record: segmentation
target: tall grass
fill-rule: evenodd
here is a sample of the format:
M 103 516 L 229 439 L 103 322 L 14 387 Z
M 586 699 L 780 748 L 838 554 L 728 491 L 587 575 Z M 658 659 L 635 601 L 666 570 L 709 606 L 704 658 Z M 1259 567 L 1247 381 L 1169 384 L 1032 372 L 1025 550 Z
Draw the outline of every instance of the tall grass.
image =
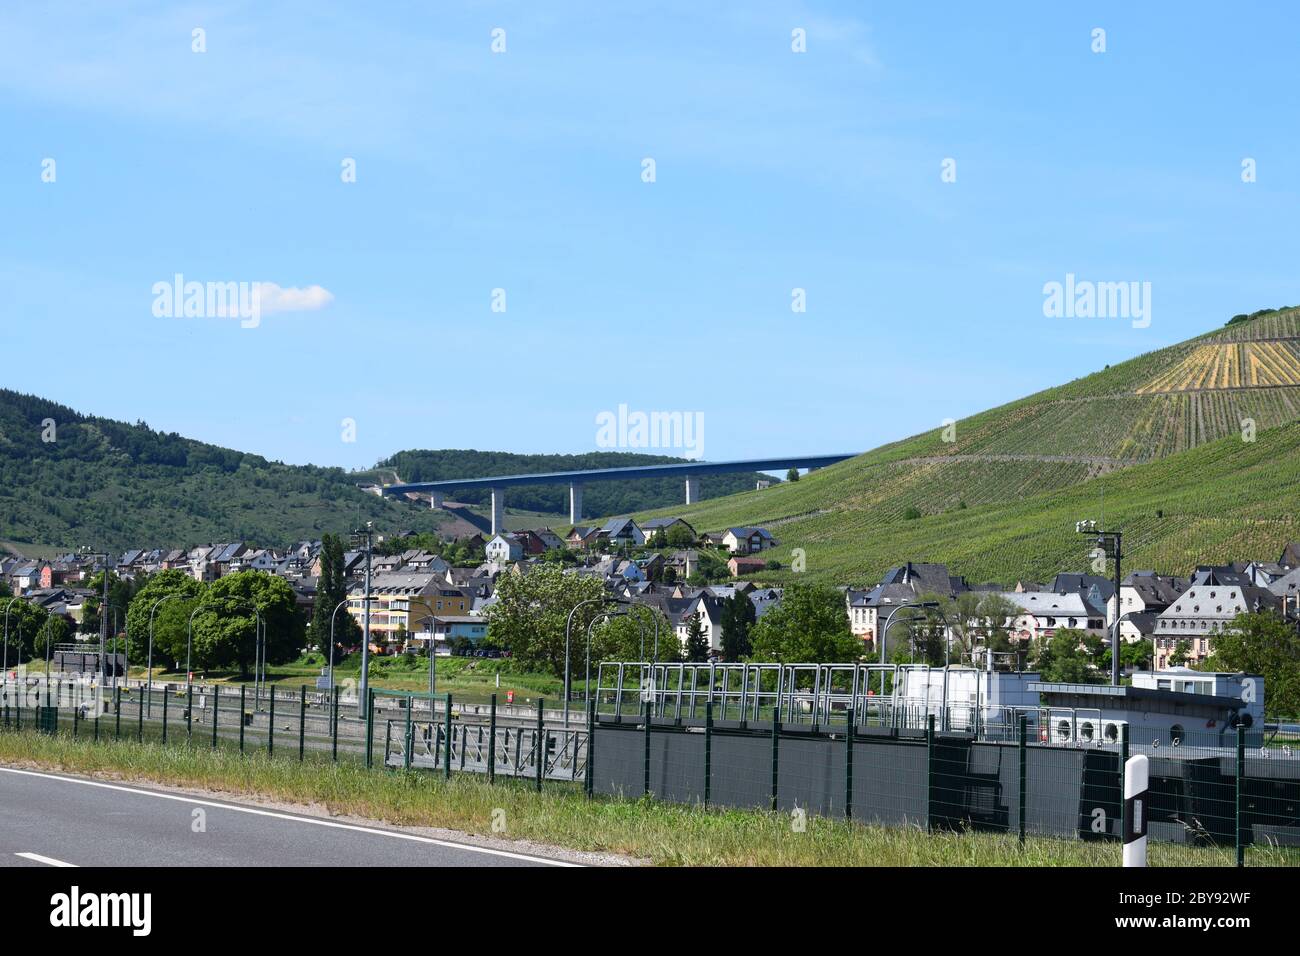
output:
M 428 773 L 374 770 L 354 765 L 274 759 L 260 753 L 246 755 L 175 745 L 167 747 L 124 741 L 87 742 L 28 733 L 0 732 L 0 761 L 90 775 L 199 789 L 237 798 L 256 797 L 399 825 L 436 827 L 575 849 L 617 854 L 658 865 L 855 866 L 1117 866 L 1121 855 L 1119 845 L 1031 837 L 1022 848 L 1013 836 L 979 833 L 927 833 L 919 829 L 877 827 L 809 816 L 804 832 L 797 832 L 788 814 L 682 806 L 653 800 L 587 799 L 571 785 L 548 785 L 540 795 L 520 781 L 503 780 L 493 786 L 474 774 L 454 775 L 449 781 Z M 1153 843 L 1150 854 L 1153 865 L 1231 865 L 1232 850 L 1205 850 Z M 1286 861 L 1277 851 L 1251 849 L 1251 864 L 1276 865 Z M 493 833 L 494 810 L 504 811 L 505 831 Z

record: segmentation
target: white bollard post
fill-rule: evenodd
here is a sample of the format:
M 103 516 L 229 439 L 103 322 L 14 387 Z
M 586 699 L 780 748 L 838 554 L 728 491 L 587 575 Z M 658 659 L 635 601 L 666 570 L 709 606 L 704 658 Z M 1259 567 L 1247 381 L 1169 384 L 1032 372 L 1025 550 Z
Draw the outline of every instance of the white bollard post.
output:
M 1149 779 L 1149 758 L 1144 755 L 1136 755 L 1129 758 L 1125 764 L 1124 783 L 1123 828 L 1123 867 L 1147 867 L 1147 810 Z

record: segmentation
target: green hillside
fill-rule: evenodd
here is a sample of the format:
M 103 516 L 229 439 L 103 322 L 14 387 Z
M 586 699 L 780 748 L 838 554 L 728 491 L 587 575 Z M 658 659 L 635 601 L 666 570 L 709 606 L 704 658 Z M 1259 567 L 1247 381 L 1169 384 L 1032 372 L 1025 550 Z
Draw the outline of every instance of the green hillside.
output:
M 1144 566 L 1177 573 L 1204 561 L 1275 557 L 1292 536 L 1293 503 L 1286 493 L 1300 478 L 1299 426 L 1291 424 L 1300 418 L 1300 309 L 1287 309 L 1237 320 L 1221 330 L 1119 364 L 1094 374 L 960 421 L 947 436 L 941 428 L 894 443 L 779 487 L 656 512 L 680 514 L 702 531 L 756 523 L 772 528 L 782 544 L 776 559 L 788 562 L 791 547 L 805 548 L 808 574 L 842 583 L 870 581 L 902 559 L 946 561 L 973 580 L 1043 579 L 1061 570 L 1081 570 L 1087 547 L 1072 531 L 1076 519 L 1100 516 L 1103 487 L 1106 519 L 1127 531 L 1128 568 Z
M 356 488 L 357 478 L 338 468 L 288 465 L 153 430 L 143 423 L 129 424 L 88 416 L 41 398 L 0 389 L 0 538 L 27 554 L 47 553 L 48 548 L 72 549 L 84 545 L 122 550 L 132 546 L 166 547 L 233 539 L 278 546 L 327 531 L 344 531 L 371 518 L 381 526 L 433 530 L 450 516 L 379 498 Z
M 403 453 L 371 472 L 351 473 L 338 468 L 290 465 L 153 430 L 143 423 L 129 424 L 85 415 L 46 399 L 0 389 L 0 547 L 39 557 L 86 545 L 122 550 L 132 547 L 175 547 L 236 538 L 272 547 L 330 532 L 345 532 L 368 519 L 385 531 L 409 530 L 468 529 L 465 512 L 436 511 L 414 503 L 381 498 L 358 489 L 357 482 L 377 479 L 386 482 L 402 479 L 418 481 L 413 455 L 423 455 L 455 475 L 554 470 L 551 457 L 503 455 L 487 452 Z M 633 507 L 650 507 L 676 501 L 682 490 L 675 482 L 671 488 L 637 488 Z M 600 456 L 602 465 L 639 465 L 646 456 L 611 453 Z M 511 515 L 510 526 L 558 523 Z M 512 494 L 511 507 L 527 507 L 526 488 Z M 596 495 L 589 498 L 619 505 L 616 494 Z M 568 462 L 576 456 L 554 456 L 566 467 L 590 467 Z M 735 475 L 736 487 L 753 487 L 747 478 Z

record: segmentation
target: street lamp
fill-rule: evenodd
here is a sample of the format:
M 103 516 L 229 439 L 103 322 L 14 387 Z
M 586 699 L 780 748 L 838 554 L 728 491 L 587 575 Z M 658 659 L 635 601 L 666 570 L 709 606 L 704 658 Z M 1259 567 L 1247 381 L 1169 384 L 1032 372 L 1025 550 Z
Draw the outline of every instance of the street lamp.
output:
M 428 651 L 430 664 L 429 693 L 434 695 L 436 687 L 436 663 L 434 631 L 432 626 L 436 621 L 436 617 L 432 616 L 427 616 L 421 619 L 420 623 L 429 625 Z
M 639 611 L 643 610 L 649 613 L 654 623 L 654 634 L 653 655 L 652 662 L 657 663 L 659 632 L 659 615 L 648 605 L 629 602 L 628 606 Z M 642 651 L 641 655 L 644 659 L 644 643 L 642 640 Z
M 101 601 L 100 628 L 100 644 L 99 648 L 97 686 L 103 675 L 105 647 L 107 636 L 107 618 L 104 612 L 109 605 L 109 552 L 95 552 L 83 547 L 81 552 L 91 557 L 103 557 L 103 596 Z
M 1119 687 L 1120 630 L 1120 604 L 1122 544 L 1122 531 L 1109 531 L 1099 528 L 1095 520 L 1083 520 L 1076 523 L 1076 532 L 1094 538 L 1103 559 L 1107 557 L 1114 559 L 1114 595 L 1116 604 L 1111 643 L 1112 664 L 1111 685 Z
M 598 598 L 586 599 L 578 602 L 570 611 L 566 619 L 565 636 L 564 687 L 564 699 L 563 726 L 567 729 L 569 722 L 569 699 L 571 695 L 570 664 L 570 648 L 571 626 L 575 614 L 583 605 L 611 603 L 626 603 L 607 595 L 603 595 Z
M 7 604 L 5 613 L 4 630 L 3 667 L 3 672 L 7 680 L 7 657 L 8 645 L 9 613 L 14 603 L 21 599 L 18 597 L 13 597 Z M 21 639 L 21 619 L 19 619 L 18 627 L 19 635 Z M 21 649 L 19 655 L 21 659 Z
M 602 611 L 593 617 L 587 628 L 587 635 L 585 663 L 584 706 L 590 708 L 590 651 L 593 628 L 597 622 L 606 622 L 616 616 L 630 616 L 631 610 L 622 610 Z M 617 602 L 623 605 L 627 602 Z
M 330 634 L 329 671 L 330 694 L 334 694 L 334 662 L 335 640 L 335 626 L 337 611 L 348 604 L 348 600 L 346 597 L 336 605 L 331 615 Z
M 367 521 L 364 528 L 353 532 L 353 541 L 358 545 L 364 541 L 365 551 L 365 572 L 362 658 L 359 690 L 358 715 L 364 717 L 369 707 L 368 696 L 368 667 L 370 639 L 372 593 L 371 588 L 372 578 L 371 567 L 373 544 L 373 521 Z
M 880 634 L 880 665 L 886 665 L 886 657 L 887 631 L 892 624 L 895 616 L 898 612 L 909 608 L 914 609 L 938 606 L 936 602 L 905 602 L 895 607 L 887 616 L 885 625 Z
M 176 592 L 164 596 L 156 600 L 150 610 L 148 636 L 146 687 L 147 714 L 150 718 L 152 714 L 152 658 L 154 626 L 154 614 L 159 605 L 172 598 L 185 598 L 189 596 Z

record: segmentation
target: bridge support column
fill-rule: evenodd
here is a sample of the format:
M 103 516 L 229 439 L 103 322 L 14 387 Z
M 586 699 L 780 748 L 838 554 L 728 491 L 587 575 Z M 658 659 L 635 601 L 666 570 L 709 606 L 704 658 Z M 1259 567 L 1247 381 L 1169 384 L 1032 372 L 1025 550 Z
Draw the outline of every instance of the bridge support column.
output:
M 698 503 L 700 494 L 698 477 L 687 477 L 685 481 L 685 503 L 688 504 Z
M 582 518 L 582 497 L 583 487 L 581 483 L 573 482 L 569 486 L 570 509 L 570 523 L 576 525 Z
M 495 535 L 504 532 L 505 488 L 493 488 L 491 492 L 491 533 Z
M 443 492 L 433 491 L 431 493 L 431 509 L 439 509 L 443 508 L 444 502 Z

